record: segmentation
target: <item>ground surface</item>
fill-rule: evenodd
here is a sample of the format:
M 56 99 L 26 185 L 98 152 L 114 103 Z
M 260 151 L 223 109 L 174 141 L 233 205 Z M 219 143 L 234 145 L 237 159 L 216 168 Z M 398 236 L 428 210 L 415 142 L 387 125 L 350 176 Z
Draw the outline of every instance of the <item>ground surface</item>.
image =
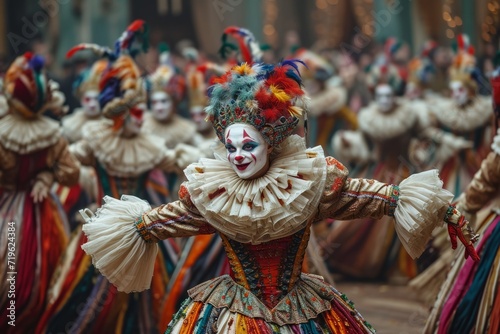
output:
M 344 293 L 354 302 L 355 306 L 368 322 L 376 329 L 378 334 L 418 334 L 422 333 L 428 313 L 428 309 L 418 300 L 414 292 L 404 285 L 391 285 L 385 284 L 336 281 L 335 285 L 338 290 Z

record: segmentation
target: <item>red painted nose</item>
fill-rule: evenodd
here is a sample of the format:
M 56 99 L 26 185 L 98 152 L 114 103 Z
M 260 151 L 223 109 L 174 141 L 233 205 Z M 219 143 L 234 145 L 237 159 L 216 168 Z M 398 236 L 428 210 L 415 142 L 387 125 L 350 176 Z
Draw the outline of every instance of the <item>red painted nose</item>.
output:
M 243 156 L 236 156 L 235 159 L 237 162 L 241 162 L 244 158 Z

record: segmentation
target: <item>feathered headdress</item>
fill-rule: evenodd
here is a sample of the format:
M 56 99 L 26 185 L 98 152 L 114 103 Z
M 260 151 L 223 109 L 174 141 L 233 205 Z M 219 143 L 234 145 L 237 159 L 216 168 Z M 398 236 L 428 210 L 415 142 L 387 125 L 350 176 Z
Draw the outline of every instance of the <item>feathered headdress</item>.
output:
M 221 39 L 222 39 L 222 45 L 219 50 L 219 53 L 224 60 L 227 56 L 231 51 L 239 51 L 239 61 L 251 64 L 261 62 L 263 54 L 259 44 L 255 38 L 252 32 L 247 29 L 235 26 L 230 26 L 225 29 Z M 237 46 L 227 41 L 229 36 L 233 37 L 238 42 L 238 46 Z
M 468 36 L 464 34 L 459 34 L 455 45 L 456 53 L 450 68 L 450 81 L 460 81 L 466 86 L 473 90 L 477 90 L 480 73 L 476 66 L 475 52 L 474 47 L 470 44 Z
M 141 74 L 133 58 L 140 52 L 148 50 L 148 27 L 144 20 L 136 20 L 131 24 L 115 43 L 114 50 L 94 44 L 79 44 L 68 51 L 67 57 L 71 57 L 77 52 L 84 50 L 91 50 L 101 57 L 106 57 L 109 61 L 109 65 L 103 74 L 99 83 L 99 102 L 104 116 L 113 119 L 115 123 L 115 128 L 121 127 L 125 118 L 133 107 L 141 102 L 145 102 L 146 98 L 145 89 Z
M 104 59 L 100 59 L 95 62 L 91 67 L 83 71 L 78 77 L 75 81 L 73 85 L 73 93 L 77 98 L 81 98 L 86 91 L 94 90 L 99 92 L 99 83 L 103 74 L 108 66 L 108 60 Z
M 296 48 L 292 54 L 291 59 L 299 59 L 306 65 L 301 68 L 301 73 L 303 78 L 313 78 L 324 81 L 330 78 L 334 73 L 334 69 L 332 65 L 325 59 L 318 54 L 308 49 L 304 48 Z
M 258 64 L 250 65 L 246 63 L 236 66 L 220 77 L 214 80 L 215 84 L 208 89 L 209 103 L 206 109 L 208 119 L 212 123 L 220 141 L 225 144 L 224 132 L 226 128 L 235 123 L 245 123 L 253 126 L 261 133 L 268 144 L 275 147 L 292 134 L 299 121 L 298 117 L 302 114 L 302 109 L 297 104 L 298 100 L 304 95 L 301 85 L 301 81 L 298 64 L 303 63 L 299 60 L 286 60 L 276 65 Z
M 43 57 L 28 52 L 23 55 L 16 58 L 7 71 L 4 80 L 4 91 L 11 111 L 17 112 L 23 116 L 29 118 L 33 118 L 48 110 L 57 114 L 65 110 L 63 106 L 65 99 L 64 95 L 58 89 L 57 83 L 50 81 L 45 74 L 44 67 L 45 62 Z
M 370 89 L 374 90 L 376 86 L 382 84 L 386 84 L 392 87 L 395 92 L 400 92 L 402 87 L 403 83 L 400 73 L 397 67 L 385 61 L 379 64 L 375 63 L 366 69 L 366 83 Z
M 425 58 L 416 57 L 409 61 L 408 68 L 408 82 L 412 82 L 418 86 L 418 87 L 425 88 L 429 83 L 432 78 L 432 74 L 434 73 L 434 68 L 429 59 Z
M 215 63 L 208 61 L 198 66 L 192 68 L 186 73 L 187 93 L 188 91 L 189 104 L 190 108 L 200 107 L 205 108 L 208 102 L 207 91 L 208 86 L 219 76 L 223 75 L 228 70 L 225 68 Z
M 169 50 L 164 48 L 160 51 L 159 60 L 159 65 L 155 71 L 148 77 L 151 92 L 164 92 L 170 96 L 177 104 L 184 98 L 186 90 L 186 85 L 184 77 L 178 73 L 172 62 Z

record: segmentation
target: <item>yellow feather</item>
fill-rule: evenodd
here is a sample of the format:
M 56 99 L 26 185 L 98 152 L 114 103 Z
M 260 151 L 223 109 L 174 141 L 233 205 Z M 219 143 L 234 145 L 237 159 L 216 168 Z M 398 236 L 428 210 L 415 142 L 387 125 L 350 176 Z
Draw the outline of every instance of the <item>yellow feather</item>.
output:
M 285 102 L 290 100 L 290 96 L 283 90 L 278 88 L 274 85 L 272 85 L 271 84 L 270 89 L 274 96 L 275 97 L 281 102 Z
M 290 106 L 288 109 L 289 113 L 294 116 L 297 117 L 301 116 L 303 112 L 303 109 L 301 107 L 295 106 Z

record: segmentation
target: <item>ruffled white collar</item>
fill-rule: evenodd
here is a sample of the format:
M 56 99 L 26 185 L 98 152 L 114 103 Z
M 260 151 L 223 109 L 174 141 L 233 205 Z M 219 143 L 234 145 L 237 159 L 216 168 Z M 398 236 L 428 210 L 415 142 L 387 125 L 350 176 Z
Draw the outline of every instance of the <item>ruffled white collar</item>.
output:
M 87 141 L 91 148 L 96 158 L 103 166 L 110 175 L 121 177 L 130 177 L 137 176 L 145 172 L 153 169 L 165 158 L 167 150 L 163 139 L 153 135 L 142 132 L 136 136 L 129 138 L 123 137 L 118 133 L 112 129 L 112 124 L 107 119 L 102 121 L 90 122 L 82 128 L 83 139 Z
M 215 159 L 200 159 L 199 163 L 192 164 L 186 168 L 185 173 L 188 179 L 187 188 L 196 207 L 212 226 L 230 238 L 240 242 L 256 244 L 288 236 L 305 227 L 309 218 L 315 213 L 324 187 L 326 176 L 326 164 L 323 149 L 319 146 L 307 150 L 303 138 L 295 135 L 283 142 L 279 152 L 271 162 L 268 172 L 258 179 L 246 180 L 239 178 L 227 161 L 225 148 L 221 145 L 214 151 Z
M 368 135 L 372 140 L 381 141 L 397 137 L 410 130 L 416 123 L 418 121 L 417 114 L 412 108 L 410 103 L 401 99 L 398 99 L 396 109 L 389 113 L 382 112 L 377 108 L 377 104 L 373 102 L 361 110 L 358 117 L 358 121 L 360 130 Z
M 437 98 L 430 103 L 429 106 L 432 113 L 442 125 L 454 131 L 463 132 L 468 132 L 484 125 L 491 119 L 492 115 L 491 97 L 477 96 L 472 103 L 465 108 L 461 108 L 456 105 L 452 99 Z
M 42 149 L 46 148 L 56 143 L 59 139 L 61 135 L 61 129 L 58 122 L 44 116 L 37 116 L 33 119 L 29 119 L 15 113 L 9 113 L 0 119 L 0 141 L 5 148 L 20 154 L 27 154 Z
M 100 116 L 94 117 L 90 117 L 86 114 L 82 108 L 77 108 L 72 114 L 65 116 L 62 120 L 62 128 L 64 136 L 68 139 L 68 141 L 72 143 L 77 141 L 81 139 L 82 135 L 82 130 L 83 126 L 89 122 L 98 121 L 102 118 Z
M 153 116 L 151 112 L 147 112 L 144 117 L 143 131 L 147 132 L 165 139 L 166 145 L 171 148 L 173 148 L 179 143 L 188 143 L 192 142 L 193 138 L 196 134 L 196 127 L 194 123 L 177 115 L 173 115 L 172 120 L 164 123 L 157 121 Z

